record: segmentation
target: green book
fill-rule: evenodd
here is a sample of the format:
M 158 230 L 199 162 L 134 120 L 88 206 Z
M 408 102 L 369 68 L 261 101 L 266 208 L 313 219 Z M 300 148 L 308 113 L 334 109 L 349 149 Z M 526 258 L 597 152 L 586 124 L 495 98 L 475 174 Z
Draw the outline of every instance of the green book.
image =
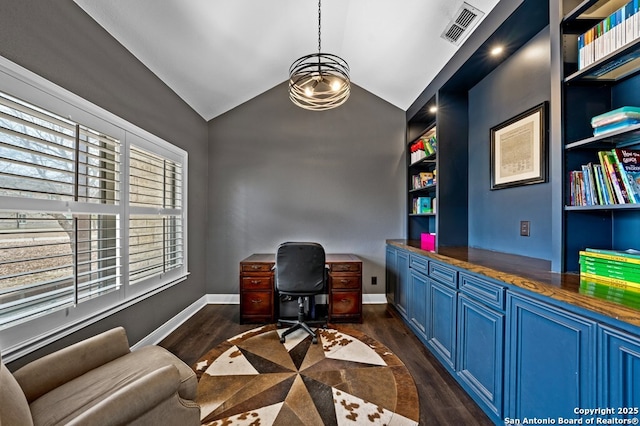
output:
M 624 264 L 617 264 L 602 262 L 588 258 L 580 258 L 580 272 L 620 279 L 636 283 L 640 283 L 640 268 L 624 266 Z
M 629 264 L 633 264 L 640 265 L 640 256 L 623 251 L 588 249 L 588 248 L 583 251 L 578 252 L 580 256 L 602 259 L 611 260 L 625 263 Z

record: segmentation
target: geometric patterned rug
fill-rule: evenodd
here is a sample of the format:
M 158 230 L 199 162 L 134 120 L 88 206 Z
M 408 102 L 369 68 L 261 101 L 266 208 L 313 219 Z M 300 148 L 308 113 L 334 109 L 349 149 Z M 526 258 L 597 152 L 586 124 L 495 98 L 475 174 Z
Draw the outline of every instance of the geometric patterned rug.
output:
M 385 346 L 361 332 L 338 325 L 325 329 L 317 328 L 318 344 L 312 344 L 309 336 L 300 330 L 288 336 L 285 343 L 280 343 L 279 338 L 283 330 L 271 324 L 248 331 L 227 340 L 210 351 L 193 366 L 198 378 L 198 391 L 196 401 L 200 404 L 202 424 L 214 426 L 249 425 L 319 425 L 417 425 L 419 417 L 419 401 L 414 381 L 404 364 Z

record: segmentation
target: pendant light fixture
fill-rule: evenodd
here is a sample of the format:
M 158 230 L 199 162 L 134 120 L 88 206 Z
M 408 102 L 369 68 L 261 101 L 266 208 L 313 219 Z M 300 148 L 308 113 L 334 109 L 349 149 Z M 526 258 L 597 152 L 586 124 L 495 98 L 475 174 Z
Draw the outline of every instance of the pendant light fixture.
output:
M 321 0 L 318 0 L 318 53 L 309 54 L 294 61 L 289 70 L 289 96 L 293 103 L 305 109 L 316 111 L 328 110 L 339 106 L 346 102 L 350 94 L 350 81 L 348 64 L 341 57 L 331 54 L 321 53 Z

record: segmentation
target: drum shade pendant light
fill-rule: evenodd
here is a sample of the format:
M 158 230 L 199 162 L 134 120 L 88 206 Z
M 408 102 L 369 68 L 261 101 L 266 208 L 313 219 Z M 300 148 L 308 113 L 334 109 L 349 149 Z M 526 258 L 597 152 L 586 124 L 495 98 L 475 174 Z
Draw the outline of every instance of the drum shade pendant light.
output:
M 289 96 L 293 103 L 308 110 L 319 111 L 328 110 L 339 106 L 346 102 L 350 94 L 350 81 L 348 64 L 341 57 L 331 54 L 321 53 L 321 0 L 318 0 L 318 53 L 309 54 L 294 61 L 289 70 Z

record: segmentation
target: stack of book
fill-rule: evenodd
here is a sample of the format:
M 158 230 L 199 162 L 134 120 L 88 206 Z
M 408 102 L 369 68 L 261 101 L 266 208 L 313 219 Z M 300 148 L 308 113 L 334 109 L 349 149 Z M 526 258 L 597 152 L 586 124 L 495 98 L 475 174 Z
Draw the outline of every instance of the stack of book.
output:
M 432 197 L 417 197 L 413 199 L 412 214 L 429 214 L 433 213 L 432 201 Z
M 621 251 L 594 249 L 588 248 L 580 252 L 580 292 L 602 298 L 636 308 L 640 310 L 640 251 L 634 250 Z
M 436 153 L 436 139 L 435 135 L 433 135 L 428 137 L 426 136 L 419 139 L 417 141 L 410 145 L 410 162 L 414 163 L 432 155 Z
M 600 163 L 590 163 L 581 166 L 581 170 L 570 172 L 570 196 L 569 205 L 574 206 L 608 205 L 619 204 L 640 204 L 640 150 L 617 148 L 612 150 L 598 152 Z
M 640 37 L 640 25 L 639 0 L 632 0 L 611 14 L 585 33 L 578 37 L 578 65 L 579 69 L 584 68 Z
M 427 187 L 435 184 L 435 170 L 432 172 L 421 172 L 415 175 L 412 175 L 412 189 L 419 189 Z
M 594 129 L 594 136 L 602 135 L 602 134 L 627 128 L 636 124 L 640 123 L 640 107 L 625 106 L 593 117 L 591 121 L 592 128 Z

